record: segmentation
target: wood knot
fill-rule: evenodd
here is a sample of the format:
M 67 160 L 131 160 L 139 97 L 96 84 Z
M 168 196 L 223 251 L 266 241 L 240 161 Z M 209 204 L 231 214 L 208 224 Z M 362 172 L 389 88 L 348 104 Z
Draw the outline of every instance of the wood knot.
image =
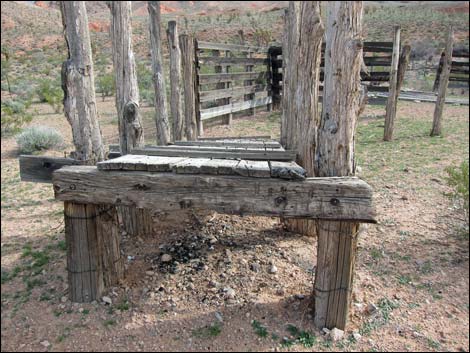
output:
M 340 203 L 339 199 L 335 198 L 332 198 L 330 201 L 330 203 L 334 206 L 338 206 Z
M 181 200 L 179 203 L 181 209 L 191 208 L 193 204 L 194 203 L 190 200 Z
M 43 162 L 43 167 L 46 168 L 51 168 L 51 163 L 49 162 Z
M 276 206 L 278 207 L 282 205 L 283 204 L 287 204 L 287 197 L 283 196 L 280 196 L 276 197 L 274 201 Z
M 70 190 L 76 190 L 76 185 L 75 184 L 71 184 L 69 187 Z
M 135 184 L 134 187 L 133 185 L 134 189 L 139 190 L 148 190 L 151 188 L 146 185 L 141 183 L 137 183 L 139 184 Z

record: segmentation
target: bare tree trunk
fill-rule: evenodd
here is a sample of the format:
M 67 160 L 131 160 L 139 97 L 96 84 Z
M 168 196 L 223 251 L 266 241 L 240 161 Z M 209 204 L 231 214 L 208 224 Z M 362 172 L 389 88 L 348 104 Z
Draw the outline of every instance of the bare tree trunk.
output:
M 181 53 L 179 41 L 177 25 L 176 21 L 169 21 L 167 31 L 168 43 L 170 58 L 170 78 L 171 92 L 170 105 L 172 121 L 172 128 L 173 138 L 175 141 L 182 140 L 184 123 L 183 118 L 183 106 L 181 90 Z
M 384 141 L 391 141 L 393 137 L 394 124 L 396 116 L 396 111 L 399 91 L 397 91 L 397 80 L 399 60 L 400 50 L 400 27 L 396 26 L 395 29 L 393 49 L 391 70 L 390 74 L 389 93 L 387 101 L 386 110 L 385 120 L 384 137 Z
M 167 145 L 170 141 L 170 130 L 167 113 L 166 92 L 164 77 L 161 44 L 160 23 L 161 25 L 160 6 L 160 1 L 149 1 L 148 6 L 150 26 L 150 32 L 151 50 L 153 74 L 153 78 L 155 93 L 156 124 L 157 134 L 157 145 Z
M 64 92 L 64 112 L 72 128 L 73 140 L 75 147 L 73 157 L 78 160 L 83 160 L 93 164 L 104 159 L 105 155 L 97 114 L 93 72 L 93 65 L 87 15 L 84 1 L 61 1 L 60 5 L 64 30 L 68 51 L 68 59 L 62 64 L 62 88 Z
M 433 124 L 431 132 L 431 136 L 441 135 L 441 123 L 445 101 L 446 93 L 448 85 L 450 72 L 452 64 L 453 38 L 453 29 L 452 26 L 449 30 L 447 41 L 446 43 L 444 61 L 442 71 L 439 81 L 439 85 L 438 94 L 436 101 L 434 113 Z
M 131 1 L 109 1 L 109 5 L 111 12 L 111 33 L 113 53 L 114 70 L 116 77 L 116 106 L 118 114 L 121 155 L 129 154 L 134 147 L 144 147 L 144 138 L 142 121 L 139 111 L 139 94 L 134 55 L 132 48 L 131 5 Z M 117 206 L 118 216 L 122 221 L 123 227 L 128 234 L 138 236 L 149 234 L 153 227 L 152 214 L 151 210 L 125 206 Z
M 354 139 L 361 96 L 360 91 L 360 76 L 363 44 L 362 35 L 362 15 L 363 5 L 362 1 L 336 1 L 328 3 L 328 10 L 326 32 L 325 71 L 322 115 L 318 133 L 316 160 L 316 175 L 321 177 L 344 176 L 354 175 L 355 170 L 354 153 Z M 351 297 L 354 266 L 355 261 L 358 224 L 349 222 L 318 221 L 318 256 L 315 280 L 315 325 L 320 328 L 324 327 L 345 329 Z
M 111 12 L 111 32 L 114 68 L 116 79 L 116 106 L 118 114 L 120 145 L 122 155 L 128 154 L 135 147 L 144 146 L 144 139 L 142 123 L 139 111 L 139 95 L 134 56 L 131 37 L 132 33 L 131 22 L 131 1 L 110 1 L 109 5 Z
M 196 109 L 196 91 L 197 87 L 196 76 L 195 38 L 185 34 L 180 36 L 180 41 L 182 60 L 184 91 L 184 98 L 185 130 L 185 135 L 187 140 L 197 140 L 198 126 Z
M 320 1 L 290 1 L 286 21 L 286 29 L 284 37 L 283 60 L 283 93 L 281 134 L 285 149 L 295 150 L 298 152 L 297 161 L 307 172 L 309 176 L 315 176 L 314 165 L 314 160 L 317 143 L 317 128 L 320 118 L 318 102 L 319 98 L 321 47 L 324 29 L 321 19 L 320 8 Z M 315 235 L 315 222 L 311 220 L 293 219 L 295 220 L 287 220 L 286 224 L 290 230 L 310 235 Z

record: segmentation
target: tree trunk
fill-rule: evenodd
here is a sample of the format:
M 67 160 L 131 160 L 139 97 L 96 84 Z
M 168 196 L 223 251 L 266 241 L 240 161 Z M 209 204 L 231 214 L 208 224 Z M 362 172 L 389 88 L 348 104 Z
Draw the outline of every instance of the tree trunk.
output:
M 345 176 L 354 175 L 355 170 L 354 153 L 354 137 L 361 97 L 360 88 L 360 76 L 363 44 L 362 35 L 362 1 L 336 1 L 328 3 L 328 10 L 326 31 L 325 72 L 323 96 L 323 110 L 319 127 L 316 157 L 316 176 L 322 177 Z M 330 221 L 317 221 L 318 240 L 317 265 L 315 279 L 315 309 L 314 320 L 317 327 L 339 328 L 345 329 L 351 297 L 353 275 L 356 252 L 357 234 L 359 228 L 358 223 Z
M 132 33 L 131 22 L 131 1 L 110 1 L 109 5 L 111 12 L 111 33 L 114 69 L 116 77 L 116 106 L 118 114 L 120 145 L 122 155 L 128 154 L 135 147 L 144 146 L 144 139 L 142 123 L 139 111 L 139 95 L 135 64 L 134 56 L 131 37 Z
M 128 154 L 134 147 L 144 147 L 144 141 L 143 127 L 139 109 L 139 96 L 138 83 L 136 74 L 134 54 L 132 48 L 131 5 L 131 1 L 110 1 L 109 5 L 111 12 L 111 33 L 113 53 L 114 70 L 116 77 L 116 106 L 118 114 L 120 145 L 122 155 Z M 151 210 L 125 206 L 119 206 L 117 209 L 124 230 L 129 234 L 138 236 L 149 234 L 153 227 L 152 215 Z
M 167 34 L 170 60 L 170 83 L 171 89 L 170 106 L 172 121 L 172 132 L 174 141 L 183 140 L 183 135 L 184 122 L 183 117 L 183 106 L 181 90 L 181 53 L 179 41 L 177 25 L 176 21 L 169 21 L 168 24 Z
M 93 72 L 93 65 L 87 15 L 84 1 L 61 1 L 60 5 L 64 30 L 68 51 L 68 59 L 62 64 L 62 88 L 64 92 L 64 113 L 72 128 L 73 140 L 75 148 L 72 157 L 78 160 L 83 160 L 93 164 L 104 159 L 105 153 L 98 121 Z
M 283 42 L 283 93 L 281 134 L 285 149 L 298 151 L 297 161 L 307 172 L 308 176 L 315 176 L 314 165 L 314 159 L 317 142 L 317 128 L 320 117 L 318 104 L 319 96 L 321 46 L 324 29 L 321 19 L 320 10 L 320 2 L 289 1 L 289 9 L 286 18 L 286 29 Z M 311 220 L 286 220 L 286 225 L 290 230 L 308 235 L 315 235 L 315 222 Z
M 446 93 L 448 85 L 452 62 L 453 40 L 453 28 L 451 27 L 449 31 L 445 49 L 445 54 L 443 66 L 441 75 L 439 80 L 439 84 L 438 95 L 436 101 L 434 113 L 433 124 L 430 136 L 434 136 L 441 135 L 441 122 L 445 101 Z
M 396 26 L 395 29 L 393 49 L 391 70 L 390 74 L 389 93 L 387 101 L 386 109 L 385 122 L 384 137 L 384 141 L 390 141 L 393 139 L 394 121 L 395 123 L 397 103 L 399 93 L 398 89 L 397 80 L 399 60 L 400 50 L 400 27 Z
M 197 89 L 196 74 L 195 40 L 191 35 L 180 35 L 180 41 L 182 60 L 184 91 L 184 98 L 185 130 L 186 140 L 197 140 L 197 131 L 196 98 L 196 87 Z
M 155 92 L 156 127 L 157 133 L 157 145 L 167 145 L 170 141 L 170 130 L 167 113 L 166 92 L 164 77 L 161 44 L 160 26 L 161 22 L 160 11 L 160 1 L 149 1 L 148 6 L 150 26 L 150 34 L 151 50 L 153 74 L 153 80 Z

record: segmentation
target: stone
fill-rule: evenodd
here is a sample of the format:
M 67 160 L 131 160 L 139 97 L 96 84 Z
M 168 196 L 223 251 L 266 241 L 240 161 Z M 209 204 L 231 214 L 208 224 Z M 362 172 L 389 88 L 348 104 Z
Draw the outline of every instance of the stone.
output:
M 215 316 L 216 318 L 219 322 L 223 323 L 223 319 L 222 315 L 218 312 L 215 312 Z
M 254 272 L 259 272 L 260 270 L 260 265 L 257 263 L 253 263 L 250 265 L 250 269 Z
M 68 299 L 66 296 L 62 296 L 64 297 L 61 297 L 61 301 L 62 303 L 66 303 Z
M 40 344 L 46 348 L 48 348 L 50 345 L 49 341 L 45 340 L 43 341 L 41 341 Z
M 276 266 L 274 265 L 272 265 L 269 269 L 269 273 L 273 274 L 276 273 L 277 273 L 278 270 Z
M 233 289 L 229 287 L 225 287 L 223 290 L 225 293 L 225 297 L 228 299 L 234 299 L 236 294 L 235 290 L 233 290 Z
M 330 329 L 329 337 L 335 342 L 342 340 L 344 336 L 344 331 L 336 328 L 336 327 L 331 330 Z
M 146 275 L 151 276 L 152 276 L 156 273 L 153 271 L 146 271 Z
M 172 256 L 168 254 L 163 254 L 161 257 L 161 261 L 164 262 L 170 262 L 172 260 Z
M 374 303 L 370 303 L 370 305 L 369 303 L 366 309 L 366 313 L 370 315 L 371 314 L 375 313 L 378 309 L 376 305 Z
M 357 332 L 354 332 L 353 335 L 353 337 L 357 343 L 362 337 L 362 335 Z
M 325 326 L 322 330 L 322 332 L 326 335 L 328 335 L 330 332 L 331 331 L 327 328 Z
M 107 296 L 103 296 L 102 299 L 102 301 L 106 304 L 111 305 L 112 303 L 112 302 L 111 298 Z

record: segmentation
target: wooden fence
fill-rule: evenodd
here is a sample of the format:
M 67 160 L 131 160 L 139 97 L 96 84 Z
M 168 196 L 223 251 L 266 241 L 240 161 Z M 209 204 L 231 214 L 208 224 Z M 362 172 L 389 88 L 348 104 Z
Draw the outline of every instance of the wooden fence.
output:
M 452 61 L 450 74 L 449 79 L 449 83 L 453 82 L 456 83 L 469 85 L 470 74 L 469 61 L 469 49 L 454 49 L 452 52 Z M 445 57 L 445 53 L 442 52 L 433 87 L 434 93 L 438 89 L 441 76 L 444 64 Z
M 230 125 L 233 113 L 247 111 L 254 116 L 256 107 L 265 107 L 269 110 L 272 102 L 271 91 L 271 67 L 267 48 L 243 45 L 223 44 L 196 41 L 197 82 L 196 87 L 198 99 L 197 115 L 202 122 L 210 119 L 223 116 Z

